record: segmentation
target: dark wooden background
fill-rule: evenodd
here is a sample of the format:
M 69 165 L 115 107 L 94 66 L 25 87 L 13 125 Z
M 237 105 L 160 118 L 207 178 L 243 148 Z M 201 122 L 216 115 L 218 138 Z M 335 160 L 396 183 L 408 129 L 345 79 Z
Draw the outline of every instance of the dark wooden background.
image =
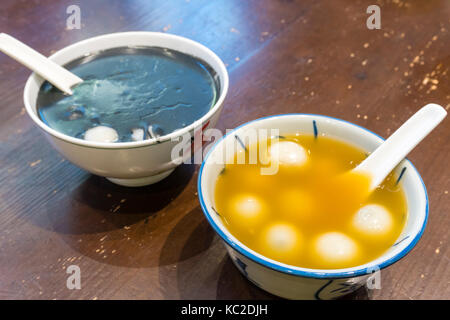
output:
M 414 112 L 427 103 L 434 102 L 450 109 L 450 0 L 402 0 L 321 0 L 239 0 L 63 1 L 1 0 L 0 9 L 0 32 L 9 33 L 46 55 L 74 42 L 105 33 L 134 30 L 163 31 L 189 37 L 211 48 L 224 60 L 230 73 L 231 87 L 218 126 L 224 130 L 262 116 L 292 112 L 325 114 L 354 122 L 386 137 Z M 225 253 L 224 247 L 204 218 L 197 199 L 196 183 L 198 166 L 181 165 L 167 180 L 153 186 L 135 189 L 122 188 L 87 173 L 64 160 L 57 154 L 25 113 L 22 101 L 23 85 L 31 72 L 1 53 L 0 55 L 0 298 L 75 299 L 232 299 L 275 298 L 255 287 L 242 277 Z M 450 299 L 449 233 L 450 185 L 449 161 L 450 149 L 450 116 L 408 156 L 422 175 L 428 190 L 430 202 L 429 222 L 422 239 L 409 255 L 394 265 L 382 271 L 382 289 L 369 292 L 363 289 L 346 298 L 361 299 Z M 66 30 L 66 8 L 72 4 L 81 6 L 81 30 Z M 68 290 L 66 268 L 73 263 L 81 268 L 82 290 Z M 368 30 L 366 9 L 371 3 L 381 6 L 381 30 Z

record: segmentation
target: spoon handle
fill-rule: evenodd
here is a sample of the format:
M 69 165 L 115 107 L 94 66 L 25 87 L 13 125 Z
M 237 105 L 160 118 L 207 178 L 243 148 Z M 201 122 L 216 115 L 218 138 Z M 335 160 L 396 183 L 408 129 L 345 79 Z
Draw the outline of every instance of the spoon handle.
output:
M 356 167 L 353 171 L 369 174 L 371 177 L 370 190 L 375 189 L 397 165 L 400 161 L 404 159 L 409 152 L 437 126 L 445 117 L 447 113 L 444 108 L 436 104 L 428 104 L 423 107 L 411 117 L 384 142 L 368 157 Z
M 51 83 L 65 93 L 71 95 L 72 93 L 71 87 L 82 82 L 83 80 L 66 69 L 62 67 L 28 46 L 16 39 L 4 33 L 0 33 L 0 50 L 11 57 L 35 72 Z

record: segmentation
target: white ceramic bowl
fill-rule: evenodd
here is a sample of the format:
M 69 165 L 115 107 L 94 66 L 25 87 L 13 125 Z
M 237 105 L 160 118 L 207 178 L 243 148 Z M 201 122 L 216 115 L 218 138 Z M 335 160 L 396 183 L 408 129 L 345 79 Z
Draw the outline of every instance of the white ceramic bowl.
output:
M 36 102 L 39 90 L 44 80 L 38 75 L 34 73 L 29 77 L 24 90 L 24 102 L 27 112 L 31 118 L 45 133 L 51 144 L 67 159 L 78 166 L 94 174 L 106 177 L 114 183 L 127 186 L 140 186 L 154 183 L 168 176 L 181 161 L 177 159 L 171 159 L 171 150 L 179 142 L 171 140 L 189 132 L 193 134 L 195 128 L 209 128 L 214 127 L 220 114 L 227 91 L 229 82 L 227 70 L 220 58 L 209 49 L 194 41 L 182 37 L 164 33 L 150 32 L 123 32 L 103 35 L 84 40 L 66 47 L 53 54 L 50 59 L 61 65 L 66 64 L 89 53 L 94 53 L 100 50 L 131 46 L 154 46 L 172 49 L 198 58 L 209 64 L 217 73 L 220 85 L 220 93 L 216 104 L 202 117 L 186 127 L 180 130 L 158 138 L 136 142 L 102 143 L 82 140 L 65 135 L 49 127 L 39 118 L 36 108 Z M 184 157 L 191 157 L 185 153 Z
M 218 160 L 226 145 L 237 136 L 244 135 L 247 129 L 279 129 L 280 135 L 293 133 L 316 134 L 319 140 L 321 135 L 327 135 L 350 143 L 368 152 L 372 151 L 383 142 L 382 138 L 366 129 L 346 121 L 319 115 L 295 114 L 287 114 L 268 117 L 252 121 L 237 128 L 229 133 L 211 148 L 201 167 L 198 180 L 198 192 L 202 209 L 207 219 L 216 232 L 223 239 L 226 248 L 235 265 L 249 280 L 259 287 L 278 296 L 291 299 L 329 299 L 339 297 L 354 291 L 366 283 L 367 278 L 375 271 L 386 267 L 397 261 L 407 254 L 416 244 L 424 230 L 428 214 L 428 200 L 425 186 L 418 172 L 409 160 L 405 159 L 395 169 L 406 195 L 408 211 L 406 224 L 396 243 L 381 256 L 366 264 L 351 268 L 323 270 L 303 268 L 287 265 L 268 258 L 248 248 L 231 234 L 224 226 L 220 218 L 214 209 L 214 189 L 217 178 L 224 166 Z

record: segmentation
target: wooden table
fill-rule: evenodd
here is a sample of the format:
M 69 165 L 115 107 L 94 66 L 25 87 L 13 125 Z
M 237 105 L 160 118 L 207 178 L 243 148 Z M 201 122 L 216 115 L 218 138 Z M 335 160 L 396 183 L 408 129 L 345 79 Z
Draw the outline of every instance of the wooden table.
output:
M 66 9 L 73 1 L 52 1 L 2 0 L 0 11 L 0 30 L 18 38 L 46 55 L 74 42 L 105 33 L 135 30 L 162 31 L 189 37 L 209 47 L 223 59 L 229 69 L 231 86 L 218 126 L 222 131 L 262 116 L 292 112 L 324 114 L 354 122 L 386 137 L 414 112 L 427 103 L 434 102 L 450 109 L 450 0 L 412 1 L 402 0 L 358 1 L 224 0 L 76 1 L 81 9 L 81 30 L 66 30 Z M 79 169 L 58 155 L 26 114 L 22 102 L 23 85 L 31 72 L 0 53 L 0 299 L 270 299 L 274 297 L 258 289 L 243 278 L 227 256 L 221 242 L 207 223 L 199 206 L 196 187 L 198 166 L 182 165 L 165 181 L 149 187 L 133 189 L 119 187 Z M 369 292 L 363 289 L 348 297 L 355 299 L 450 299 L 449 233 L 450 189 L 450 116 L 409 156 L 427 184 L 430 203 L 429 222 L 421 241 L 405 258 L 381 272 L 382 289 Z M 377 3 L 381 8 L 381 30 L 370 30 L 366 27 L 367 7 Z M 81 290 L 68 290 L 66 267 L 77 264 L 81 270 Z

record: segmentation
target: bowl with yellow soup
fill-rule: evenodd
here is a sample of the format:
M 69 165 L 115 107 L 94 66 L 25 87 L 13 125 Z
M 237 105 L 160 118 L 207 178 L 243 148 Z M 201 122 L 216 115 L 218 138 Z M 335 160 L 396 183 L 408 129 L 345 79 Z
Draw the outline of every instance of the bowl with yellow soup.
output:
M 244 124 L 230 132 L 212 146 L 202 164 L 198 180 L 199 200 L 207 220 L 222 239 L 233 263 L 246 278 L 260 288 L 280 297 L 291 299 L 334 299 L 352 292 L 367 284 L 369 288 L 382 288 L 379 271 L 404 257 L 415 245 L 424 231 L 428 214 L 428 200 L 425 186 L 418 172 L 409 160 L 404 159 L 376 189 L 367 196 L 361 197 L 369 182 L 369 177 L 356 174 L 347 174 L 361 162 L 383 142 L 383 138 L 364 128 L 346 121 L 321 115 L 303 114 L 285 114 L 262 118 Z

